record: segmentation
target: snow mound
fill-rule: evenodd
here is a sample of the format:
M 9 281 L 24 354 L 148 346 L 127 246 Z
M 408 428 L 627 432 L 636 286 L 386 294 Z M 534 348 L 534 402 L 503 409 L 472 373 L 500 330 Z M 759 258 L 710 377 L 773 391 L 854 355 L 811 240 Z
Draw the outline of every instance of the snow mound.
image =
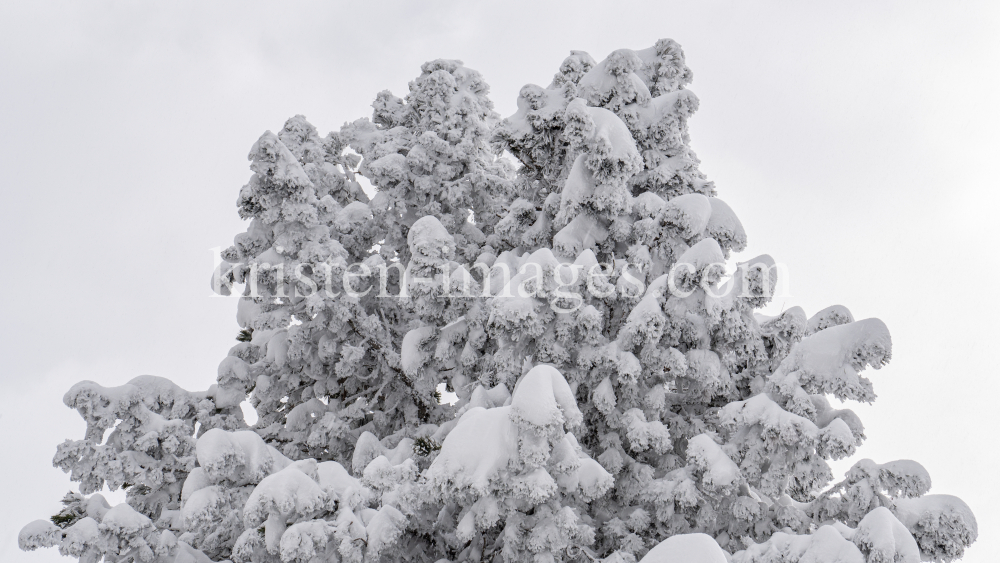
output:
M 918 563 L 921 559 L 918 545 L 905 526 L 886 507 L 879 507 L 869 513 L 861 520 L 853 537 L 854 544 L 867 556 L 867 561 L 877 563 Z
M 248 159 L 252 161 L 251 168 L 257 174 L 265 177 L 271 181 L 299 188 L 311 186 L 311 182 L 298 161 L 285 144 L 280 141 L 278 137 L 270 131 L 266 131 L 252 147 Z
M 124 503 L 120 503 L 107 511 L 101 522 L 100 529 L 111 533 L 129 536 L 135 536 L 146 530 L 153 529 L 152 521 L 146 516 L 136 511 L 130 506 Z
M 430 357 L 432 352 L 422 350 L 422 347 L 426 341 L 433 337 L 436 331 L 435 326 L 425 326 L 408 331 L 404 337 L 401 346 L 400 359 L 403 370 L 406 375 L 412 378 L 417 376 L 419 370 Z
M 849 482 L 858 482 L 862 480 L 867 480 L 869 484 L 877 490 L 885 492 L 894 497 L 918 497 L 926 493 L 931 487 L 931 477 L 925 468 L 917 462 L 910 460 L 897 460 L 888 462 L 884 464 L 878 464 L 869 459 L 862 459 L 854 464 L 846 475 Z
M 280 548 L 280 542 L 285 531 L 289 520 L 308 519 L 323 510 L 332 508 L 332 500 L 317 482 L 317 465 L 315 459 L 308 459 L 291 464 L 279 471 L 264 478 L 252 491 L 243 509 L 243 519 L 246 526 L 253 528 L 264 525 L 265 544 L 272 553 Z
M 425 474 L 432 487 L 444 493 L 455 489 L 470 488 L 484 495 L 491 481 L 498 478 L 518 456 L 517 428 L 511 419 L 511 406 L 488 409 L 477 407 L 468 410 L 445 439 L 439 453 Z
M 89 550 L 94 551 L 99 540 L 100 532 L 98 521 L 90 517 L 86 517 L 81 519 L 65 530 L 65 538 L 59 547 L 61 552 L 76 557 L 80 557 Z
M 586 154 L 581 154 L 576 159 L 571 168 L 560 196 L 560 211 L 556 218 L 556 226 L 564 225 L 578 214 L 580 208 L 594 193 L 597 187 L 597 183 L 592 173 L 586 165 Z
M 195 393 L 186 391 L 166 378 L 144 375 L 135 378 L 123 385 L 115 387 L 104 387 L 92 381 L 82 381 L 74 385 L 64 394 L 63 401 L 67 407 L 77 410 L 87 423 L 87 439 L 94 444 L 102 444 L 105 431 L 115 426 L 119 419 L 131 419 L 149 431 L 185 433 L 184 421 L 177 419 L 210 394 L 206 392 Z
M 609 233 L 606 227 L 595 217 L 587 213 L 578 215 L 557 233 L 553 239 L 553 248 L 562 256 L 571 257 L 576 256 L 585 250 L 594 248 L 607 239 Z
M 247 392 L 253 387 L 253 379 L 250 373 L 249 365 L 243 360 L 235 356 L 226 356 L 219 366 L 217 375 L 218 387 L 215 394 L 215 402 L 217 407 L 222 408 L 236 406 L 245 399 Z
M 717 241 L 710 238 L 706 238 L 693 245 L 678 258 L 677 263 L 692 266 L 695 272 L 700 272 L 705 268 L 712 265 L 724 265 L 725 261 L 724 255 Z
M 258 483 L 266 476 L 287 466 L 290 461 L 262 439 L 256 432 L 250 431 L 228 432 L 218 428 L 213 428 L 204 433 L 198 440 L 196 447 L 196 453 L 199 464 L 204 470 L 207 477 L 214 483 L 230 482 L 238 486 Z
M 661 542 L 650 550 L 638 563 L 728 563 L 728 559 L 726 554 L 711 536 L 701 533 L 681 534 L 675 535 Z
M 63 534 L 62 530 L 51 522 L 46 520 L 36 520 L 24 526 L 18 534 L 18 545 L 21 550 L 30 551 L 43 547 L 50 547 L 58 545 L 63 541 Z
M 577 406 L 573 393 L 565 379 L 557 369 L 548 365 L 538 365 L 529 370 L 516 385 L 512 395 L 511 410 L 512 419 L 519 424 L 525 424 L 530 427 L 545 431 L 552 427 L 565 425 L 571 428 L 582 423 L 582 414 Z
M 775 261 L 771 256 L 765 254 L 737 264 L 737 273 L 728 283 L 732 284 L 726 293 L 728 300 L 740 300 L 754 308 L 760 308 L 770 302 L 774 294 L 778 279 L 778 273 Z
M 318 482 L 320 486 L 324 491 L 338 499 L 344 499 L 348 491 L 361 488 L 361 484 L 359 480 L 350 475 L 346 469 L 341 464 L 334 461 L 325 461 L 317 464 L 317 470 Z
M 800 563 L 866 563 L 865 557 L 859 549 L 832 525 L 825 525 L 808 535 L 797 535 L 784 532 L 777 532 L 766 542 L 749 546 L 746 550 L 735 553 L 732 558 L 732 563 L 772 563 L 779 562 Z
M 808 319 L 806 326 L 806 336 L 811 335 L 822 330 L 835 326 L 853 323 L 855 320 L 847 307 L 840 305 L 832 305 L 818 312 Z
M 666 202 L 660 197 L 652 192 L 644 192 L 635 197 L 632 203 L 632 210 L 639 218 L 644 219 L 652 218 L 657 216 L 665 206 Z
M 492 408 L 507 405 L 511 395 L 504 384 L 498 384 L 492 388 L 487 388 L 482 385 L 477 385 L 470 395 L 468 403 L 459 411 L 459 416 L 468 410 L 475 407 Z
M 729 205 L 722 200 L 712 196 L 709 200 L 711 207 L 711 215 L 705 230 L 705 236 L 716 240 L 728 255 L 729 251 L 740 252 L 746 248 L 747 236 L 742 224 Z
M 436 217 L 429 215 L 419 219 L 411 226 L 407 235 L 407 242 L 415 264 L 420 266 L 438 264 L 447 260 L 449 256 L 453 255 L 455 248 L 455 243 L 454 239 Z
M 591 397 L 591 401 L 601 413 L 607 416 L 611 414 L 617 404 L 617 398 L 614 392 L 613 386 L 609 378 L 605 377 L 592 393 Z
M 709 225 L 714 211 L 711 199 L 703 195 L 694 193 L 677 196 L 667 201 L 661 212 L 662 220 L 667 224 L 677 227 L 682 237 L 686 239 L 690 239 L 706 230 Z
M 647 86 L 636 72 L 643 68 L 643 61 L 636 52 L 629 49 L 620 49 L 613 52 L 605 59 L 591 68 L 580 80 L 578 86 L 578 94 L 594 106 L 605 105 L 619 106 L 624 104 L 633 103 L 645 104 L 652 98 Z
M 353 223 L 363 223 L 372 219 L 373 215 L 371 209 L 368 204 L 360 202 L 352 202 L 338 212 L 334 222 L 342 228 Z
M 851 399 L 870 403 L 875 397 L 870 381 L 858 374 L 869 365 L 878 369 L 887 364 L 891 357 L 891 339 L 888 329 L 882 321 L 872 318 L 825 329 L 815 333 L 796 344 L 771 377 L 772 381 L 787 394 L 792 387 L 799 384 L 809 394 L 832 394 L 842 400 Z
M 288 527 L 280 539 L 278 551 L 281 561 L 308 561 L 317 556 L 317 552 L 321 552 L 333 537 L 335 528 L 324 520 L 312 520 L 303 522 L 298 522 Z
M 248 526 L 259 526 L 272 514 L 286 517 L 294 512 L 300 515 L 307 515 L 324 508 L 329 500 L 328 496 L 314 479 L 303 470 L 313 472 L 315 477 L 316 461 L 310 459 L 292 464 L 280 471 L 266 477 L 256 486 L 247 501 L 244 511 L 244 520 Z
M 370 432 L 364 431 L 358 438 L 355 444 L 352 460 L 352 469 L 355 474 L 361 474 L 366 466 L 373 460 L 379 456 L 384 454 L 385 450 L 378 438 Z
M 661 454 L 669 450 L 672 446 L 670 439 L 668 428 L 659 420 L 648 421 L 643 411 L 637 408 L 632 408 L 622 413 L 621 422 L 631 450 L 637 452 L 649 449 Z
M 707 434 L 700 434 L 689 439 L 687 452 L 688 460 L 704 472 L 703 481 L 709 487 L 725 487 L 733 485 L 739 478 L 740 474 L 738 466 L 729 458 L 718 444 Z
M 950 560 L 961 558 L 965 551 L 978 537 L 978 526 L 976 518 L 966 503 L 959 498 L 949 495 L 928 495 L 918 498 L 895 500 L 894 513 L 912 534 L 925 558 L 935 560 L 939 559 Z
M 366 528 L 367 542 L 366 559 L 370 561 L 378 561 L 379 557 L 386 548 L 394 544 L 405 528 L 406 518 L 399 510 L 391 506 L 383 506 L 368 522 Z
M 224 503 L 221 487 L 214 485 L 200 488 L 192 492 L 185 491 L 180 513 L 185 529 L 192 530 L 204 525 L 210 525 L 212 519 L 216 516 L 219 509 L 223 507 Z
M 788 445 L 796 445 L 803 442 L 810 443 L 814 442 L 818 436 L 819 431 L 815 424 L 806 418 L 793 414 L 783 409 L 769 397 L 763 393 L 746 400 L 734 402 L 727 405 L 720 410 L 720 420 L 723 424 L 733 427 L 751 427 L 760 424 L 765 439 L 773 440 Z
M 637 71 L 649 88 L 655 97 L 681 89 L 692 81 L 693 73 L 686 65 L 683 50 L 677 42 L 671 39 L 658 39 L 653 47 L 636 51 L 636 55 L 643 61 L 643 66 Z
M 643 169 L 643 162 L 634 139 L 626 124 L 611 111 L 600 107 L 588 107 L 583 99 L 576 99 L 566 106 L 566 135 L 574 145 L 587 151 L 587 165 L 591 170 L 599 183 L 622 184 L 629 178 Z
M 670 275 L 664 274 L 653 281 L 646 289 L 642 297 L 629 314 L 618 338 L 618 342 L 623 350 L 629 351 L 645 342 L 649 343 L 657 341 L 662 336 L 666 318 L 662 308 L 662 304 L 667 295 Z

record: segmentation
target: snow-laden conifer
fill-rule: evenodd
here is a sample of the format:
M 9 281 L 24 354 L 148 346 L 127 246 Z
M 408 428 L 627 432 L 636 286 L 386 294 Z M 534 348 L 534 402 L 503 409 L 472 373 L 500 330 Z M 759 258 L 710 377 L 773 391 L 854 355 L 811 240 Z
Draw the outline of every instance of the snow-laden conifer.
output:
M 515 115 L 499 120 L 481 75 L 454 60 L 427 62 L 403 99 L 380 92 L 371 119 L 356 120 L 323 138 L 300 115 L 261 137 L 249 153 L 253 175 L 238 195 L 238 210 L 251 223 L 225 252 L 212 284 L 222 294 L 243 283 L 236 315 L 241 331 L 208 391 L 189 393 L 162 379 L 144 375 L 117 389 L 82 381 L 64 398 L 88 423 L 85 437 L 60 444 L 54 462 L 80 484 L 57 515 L 25 525 L 18 542 L 25 551 L 50 546 L 81 561 L 285 563 L 407 561 L 419 562 L 810 563 L 954 560 L 977 538 L 976 520 L 964 501 L 930 491 L 931 477 L 917 462 L 860 460 L 836 483 L 828 462 L 854 455 L 866 437 L 858 414 L 829 400 L 874 402 L 868 368 L 879 369 L 892 358 L 890 331 L 879 319 L 858 319 L 838 304 L 810 316 L 794 305 L 773 318 L 758 313 L 776 290 L 775 260 L 763 254 L 726 271 L 726 262 L 748 240 L 739 220 L 698 167 L 686 126 L 698 104 L 680 45 L 663 39 L 647 50 L 617 50 L 601 61 L 573 50 L 548 87 L 522 87 Z M 127 488 L 127 502 L 111 507 L 96 490 Z M 248 428 L 238 406 L 247 400 L 259 418 Z M 370 201 L 358 181 L 363 175 L 377 191 Z

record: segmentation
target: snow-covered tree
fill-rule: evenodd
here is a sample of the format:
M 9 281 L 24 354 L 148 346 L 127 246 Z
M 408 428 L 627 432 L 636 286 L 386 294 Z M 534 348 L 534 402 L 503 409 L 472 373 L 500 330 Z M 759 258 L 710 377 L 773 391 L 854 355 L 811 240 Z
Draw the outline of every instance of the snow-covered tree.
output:
M 380 92 L 372 114 L 322 138 L 301 115 L 289 120 L 279 134 L 265 133 L 250 150 L 252 177 L 238 197 L 239 214 L 249 222 L 212 278 L 221 294 L 243 284 L 237 315 L 240 333 L 208 391 L 193 394 L 149 375 L 114 389 L 82 381 L 64 399 L 88 422 L 85 438 L 60 445 L 54 462 L 80 484 L 58 515 L 26 525 L 19 538 L 22 549 L 52 546 L 83 561 L 308 563 L 321 561 L 610 562 L 870 563 L 954 560 L 977 538 L 976 520 L 965 503 L 949 495 L 929 495 L 930 477 L 916 461 L 859 461 L 835 484 L 828 461 L 852 456 L 866 437 L 859 416 L 829 400 L 872 402 L 876 396 L 864 370 L 883 367 L 892 356 L 889 329 L 878 319 L 857 320 L 839 304 L 809 316 L 796 306 L 773 318 L 754 312 L 768 304 L 776 285 L 775 261 L 765 254 L 726 270 L 727 260 L 747 244 L 743 226 L 706 178 L 689 143 L 687 121 L 698 107 L 680 45 L 663 39 L 647 50 L 617 50 L 600 62 L 573 50 L 548 87 L 522 87 L 516 114 L 499 121 L 481 75 L 453 60 L 427 62 L 403 99 Z M 112 508 L 97 491 L 127 487 L 127 502 Z M 240 406 L 246 400 L 257 410 L 258 421 L 247 427 Z M 370 201 L 358 177 L 376 188 Z

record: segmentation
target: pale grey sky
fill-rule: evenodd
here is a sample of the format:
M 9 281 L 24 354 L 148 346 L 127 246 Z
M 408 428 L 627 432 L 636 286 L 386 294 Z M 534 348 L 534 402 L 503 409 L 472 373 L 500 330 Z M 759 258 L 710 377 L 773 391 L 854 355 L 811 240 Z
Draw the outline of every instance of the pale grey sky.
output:
M 810 314 L 832 303 L 847 305 L 857 318 L 879 316 L 894 334 L 893 362 L 871 376 L 880 400 L 858 408 L 869 438 L 859 457 L 918 460 L 932 473 L 935 493 L 958 494 L 975 510 L 981 536 L 964 561 L 987 562 L 999 551 L 997 366 L 992 357 L 1000 332 L 993 282 L 1000 272 L 992 245 L 998 233 L 997 156 L 1000 152 L 1000 7 L 994 2 L 535 2 L 17 2 L 0 0 L 0 241 L 0 320 L 0 392 L 0 481 L 6 494 L 0 521 L 0 561 L 40 563 L 61 560 L 53 549 L 29 554 L 16 550 L 16 533 L 27 521 L 50 516 L 72 483 L 50 461 L 59 441 L 83 436 L 83 422 L 60 402 L 69 385 L 83 378 L 114 386 L 143 373 L 165 376 L 192 390 L 206 389 L 236 335 L 235 301 L 210 297 L 211 246 L 226 246 L 243 227 L 235 212 L 236 193 L 249 177 L 246 155 L 257 136 L 301 112 L 323 132 L 368 114 L 376 92 L 387 88 L 401 96 L 425 60 L 456 57 L 485 75 L 500 115 L 512 114 L 518 90 L 526 83 L 546 84 L 570 49 L 586 50 L 599 60 L 616 48 L 644 48 L 667 36 L 683 44 L 702 104 L 691 124 L 692 144 L 720 193 L 742 219 L 751 241 L 745 257 L 767 252 L 790 268 L 791 297 L 773 308 L 800 305 Z

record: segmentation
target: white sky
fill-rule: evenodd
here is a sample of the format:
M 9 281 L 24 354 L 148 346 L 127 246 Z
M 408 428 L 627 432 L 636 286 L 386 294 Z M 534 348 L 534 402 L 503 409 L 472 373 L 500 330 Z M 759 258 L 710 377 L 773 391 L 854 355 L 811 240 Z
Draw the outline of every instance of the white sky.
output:
M 236 335 L 235 301 L 210 297 L 211 246 L 227 246 L 243 227 L 234 210 L 237 192 L 250 176 L 245 154 L 264 129 L 278 130 L 287 117 L 302 112 L 323 132 L 370 113 L 369 103 L 382 88 L 402 96 L 426 59 L 457 58 L 484 74 L 500 115 L 512 114 L 518 90 L 527 83 L 546 85 L 570 49 L 586 50 L 599 60 L 616 48 L 644 48 L 667 36 L 683 44 L 702 105 L 691 123 L 692 143 L 707 173 L 744 223 L 751 241 L 745 257 L 767 252 L 790 267 L 791 297 L 774 307 L 800 305 L 810 314 L 834 302 L 848 306 L 857 318 L 879 316 L 894 334 L 893 362 L 872 376 L 879 401 L 857 409 L 869 435 L 860 457 L 919 460 L 931 473 L 935 492 L 960 495 L 979 519 L 980 539 L 964 561 L 992 562 L 1000 548 L 997 472 L 997 368 L 991 354 L 1000 336 L 992 284 L 1000 274 L 995 253 L 1000 115 L 1000 11 L 997 3 L 851 2 L 573 2 L 552 6 L 539 2 L 163 2 L 20 2 L 0 1 L 0 284 L 0 393 L 0 478 L 5 495 L 0 521 L 0 561 L 40 563 L 61 560 L 53 549 L 29 554 L 16 550 L 16 533 L 24 523 L 54 514 L 71 482 L 50 462 L 59 441 L 83 437 L 84 423 L 60 401 L 68 387 L 82 378 L 116 386 L 139 374 L 163 375 L 192 390 L 206 389 Z

